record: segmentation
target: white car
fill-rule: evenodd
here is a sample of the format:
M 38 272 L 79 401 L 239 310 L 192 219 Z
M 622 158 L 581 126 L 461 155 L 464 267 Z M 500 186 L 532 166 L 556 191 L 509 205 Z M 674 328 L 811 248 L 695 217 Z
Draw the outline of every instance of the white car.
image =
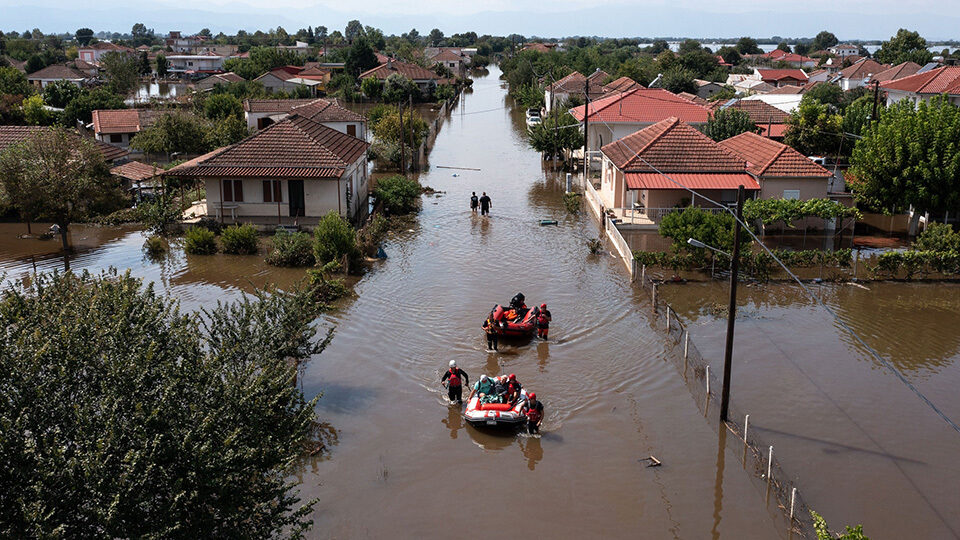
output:
M 538 116 L 531 116 L 533 117 L 529 117 L 526 121 L 527 126 L 532 129 L 536 126 L 540 125 L 542 122 L 541 118 Z

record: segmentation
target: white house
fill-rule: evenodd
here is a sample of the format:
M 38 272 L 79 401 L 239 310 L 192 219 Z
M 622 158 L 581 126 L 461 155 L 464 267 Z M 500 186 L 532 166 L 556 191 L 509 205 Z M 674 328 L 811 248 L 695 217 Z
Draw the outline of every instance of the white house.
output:
M 300 87 L 306 87 L 310 89 L 312 95 L 316 95 L 316 91 L 323 88 L 324 82 L 322 79 L 305 78 L 300 75 L 305 71 L 303 67 L 295 66 L 281 66 L 261 75 L 254 80 L 262 84 L 266 91 L 272 93 L 278 91 L 283 91 L 290 92 L 295 90 Z
M 82 61 L 86 62 L 90 64 L 99 65 L 103 56 L 109 53 L 114 52 L 119 54 L 132 55 L 137 52 L 133 49 L 128 47 L 122 46 L 107 42 L 99 42 L 94 44 L 79 48 L 77 58 Z
M 828 49 L 829 52 L 835 55 L 840 57 L 842 59 L 850 56 L 854 56 L 859 55 L 859 47 L 855 45 L 845 44 L 840 44 L 835 46 Z
M 944 66 L 927 71 L 919 72 L 913 75 L 880 83 L 880 87 L 886 92 L 888 106 L 905 99 L 918 103 L 922 100 L 928 100 L 934 96 L 946 94 L 951 103 L 960 106 L 960 66 Z
M 162 113 L 162 111 L 151 109 L 100 109 L 92 111 L 92 123 L 94 135 L 96 140 L 123 148 L 127 148 L 131 139 L 143 129 L 152 125 Z
M 27 80 L 31 83 L 41 88 L 45 88 L 49 84 L 58 81 L 63 80 L 67 81 L 79 87 L 80 87 L 89 79 L 85 74 L 75 69 L 65 65 L 59 64 L 55 64 L 46 67 L 27 76 Z
M 212 54 L 200 55 L 171 55 L 166 57 L 169 62 L 168 72 L 173 73 L 179 73 L 188 75 L 218 73 L 223 71 L 223 63 L 225 58 L 223 56 Z
M 365 140 L 367 139 L 366 118 L 358 113 L 345 108 L 335 99 L 318 99 L 246 99 L 243 104 L 246 119 L 249 128 L 259 130 L 286 118 L 294 112 L 300 115 L 349 135 Z
M 890 68 L 891 66 L 879 63 L 869 58 L 864 58 L 849 66 L 841 70 L 836 78 L 836 82 L 844 92 L 866 85 L 871 80 L 873 76 L 882 72 Z
M 450 82 L 446 79 L 441 77 L 434 72 L 430 70 L 417 65 L 399 61 L 389 58 L 385 64 L 381 64 L 359 75 L 358 80 L 362 80 L 371 77 L 384 81 L 391 75 L 395 73 L 402 75 L 417 85 L 420 91 L 426 94 L 432 92 L 434 88 L 440 84 Z
M 361 218 L 366 212 L 369 189 L 366 153 L 370 144 L 295 113 L 285 119 L 236 144 L 216 150 L 172 168 L 164 175 L 190 181 L 202 181 L 206 186 L 208 216 L 231 222 L 249 222 L 263 225 L 316 223 L 319 218 L 332 211 L 348 219 Z

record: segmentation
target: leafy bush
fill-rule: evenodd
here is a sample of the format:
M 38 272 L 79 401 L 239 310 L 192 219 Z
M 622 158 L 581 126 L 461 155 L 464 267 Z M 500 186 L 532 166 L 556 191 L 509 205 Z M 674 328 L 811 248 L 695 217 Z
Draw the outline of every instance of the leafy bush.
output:
M 389 221 L 381 215 L 377 213 L 369 224 L 360 231 L 358 241 L 361 252 L 368 256 L 374 256 L 389 228 Z
M 96 217 L 92 220 L 95 224 L 114 226 L 129 223 L 135 223 L 141 221 L 141 214 L 139 208 L 123 208 L 121 209 L 106 215 Z
M 202 217 L 195 225 L 195 226 L 204 228 L 216 234 L 220 234 L 224 228 L 224 226 L 221 222 L 214 218 L 208 217 Z
M 728 252 L 732 250 L 734 238 L 733 227 L 735 220 L 733 216 L 726 212 L 720 213 L 710 213 L 695 207 L 690 207 L 667 214 L 662 218 L 659 228 L 659 235 L 673 239 L 673 249 L 678 252 L 685 250 L 696 250 L 700 251 L 704 248 L 693 248 L 686 242 L 691 238 L 698 240 L 714 248 Z M 741 246 L 749 244 L 752 238 L 743 230 L 741 238 Z
M 592 238 L 587 240 L 587 247 L 591 254 L 597 254 L 601 252 L 603 248 L 603 241 L 599 238 Z
M 564 193 L 563 199 L 565 207 L 568 212 L 572 214 L 576 214 L 580 211 L 582 202 L 582 198 L 581 194 L 574 192 Z
M 267 263 L 274 266 L 287 267 L 300 267 L 313 266 L 316 261 L 313 251 L 313 246 L 309 234 L 300 231 L 291 233 L 282 229 L 277 231 L 273 239 L 273 249 L 266 259 Z
M 162 195 L 151 201 L 145 201 L 141 202 L 137 209 L 139 219 L 148 230 L 155 234 L 164 235 L 169 233 L 173 224 L 178 222 L 182 216 L 181 212 L 171 196 Z
M 332 270 L 322 269 L 324 270 L 308 270 L 308 290 L 314 302 L 319 303 L 321 307 L 326 307 L 326 304 L 346 296 L 350 291 L 341 279 L 331 279 L 327 278 L 327 273 Z
M 321 219 L 314 231 L 314 255 L 318 264 L 325 264 L 332 261 L 338 262 L 345 256 L 350 260 L 355 259 L 359 254 L 355 229 L 333 210 Z
M 759 220 L 766 225 L 779 222 L 785 223 L 788 227 L 794 227 L 791 222 L 808 217 L 816 217 L 824 219 L 844 218 L 851 217 L 859 219 L 863 216 L 856 208 L 846 207 L 833 200 L 821 198 L 804 200 L 790 199 L 749 199 L 744 202 L 743 218 L 747 222 Z
M 242 225 L 232 225 L 223 230 L 221 234 L 221 241 L 224 253 L 235 254 L 248 255 L 257 253 L 258 247 L 258 234 L 256 229 L 250 224 L 244 224 Z
M 149 257 L 154 258 L 158 257 L 167 251 L 167 247 L 165 242 L 161 236 L 157 235 L 153 235 L 148 237 L 144 243 L 143 247 Z
M 930 223 L 913 244 L 913 249 L 920 251 L 960 251 L 960 233 L 955 232 L 949 224 Z
M 401 175 L 395 175 L 378 181 L 374 193 L 376 200 L 380 203 L 387 214 L 396 215 L 408 213 L 416 209 L 420 198 L 421 190 L 420 186 L 415 180 L 409 179 Z
M 215 254 L 218 250 L 215 234 L 209 230 L 205 228 L 197 226 L 192 226 L 186 231 L 185 238 L 185 251 L 190 254 L 205 255 Z

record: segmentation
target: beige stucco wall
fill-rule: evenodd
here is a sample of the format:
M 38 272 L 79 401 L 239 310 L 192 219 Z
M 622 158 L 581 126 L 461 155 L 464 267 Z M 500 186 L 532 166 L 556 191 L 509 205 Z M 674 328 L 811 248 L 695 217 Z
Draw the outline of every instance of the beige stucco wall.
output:
M 765 199 L 772 199 L 783 198 L 785 190 L 799 190 L 799 200 L 805 200 L 816 198 L 827 198 L 828 194 L 828 178 L 771 178 L 769 179 L 761 177 L 760 182 L 761 187 L 760 198 Z

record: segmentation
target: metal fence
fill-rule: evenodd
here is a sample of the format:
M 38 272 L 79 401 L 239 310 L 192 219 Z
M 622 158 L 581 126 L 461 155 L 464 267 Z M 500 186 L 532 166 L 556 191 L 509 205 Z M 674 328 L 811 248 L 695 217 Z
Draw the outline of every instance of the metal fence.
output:
M 672 356 L 676 365 L 704 416 L 709 416 L 712 410 L 716 412 L 719 420 L 720 394 L 723 362 L 721 358 L 711 360 L 703 357 L 690 335 L 686 326 L 669 304 L 660 297 L 658 289 L 663 282 L 661 276 L 651 275 L 645 266 L 635 267 L 631 277 L 634 283 L 649 294 L 651 302 L 651 323 L 669 336 L 676 347 L 677 354 Z M 797 480 L 786 473 L 777 460 L 772 446 L 758 436 L 757 431 L 750 428 L 750 415 L 739 411 L 732 402 L 728 410 L 728 420 L 721 425 L 733 433 L 743 444 L 743 466 L 766 484 L 766 500 L 768 504 L 773 499 L 789 521 L 789 535 L 799 538 L 816 538 L 809 507 L 804 501 L 798 489 Z

